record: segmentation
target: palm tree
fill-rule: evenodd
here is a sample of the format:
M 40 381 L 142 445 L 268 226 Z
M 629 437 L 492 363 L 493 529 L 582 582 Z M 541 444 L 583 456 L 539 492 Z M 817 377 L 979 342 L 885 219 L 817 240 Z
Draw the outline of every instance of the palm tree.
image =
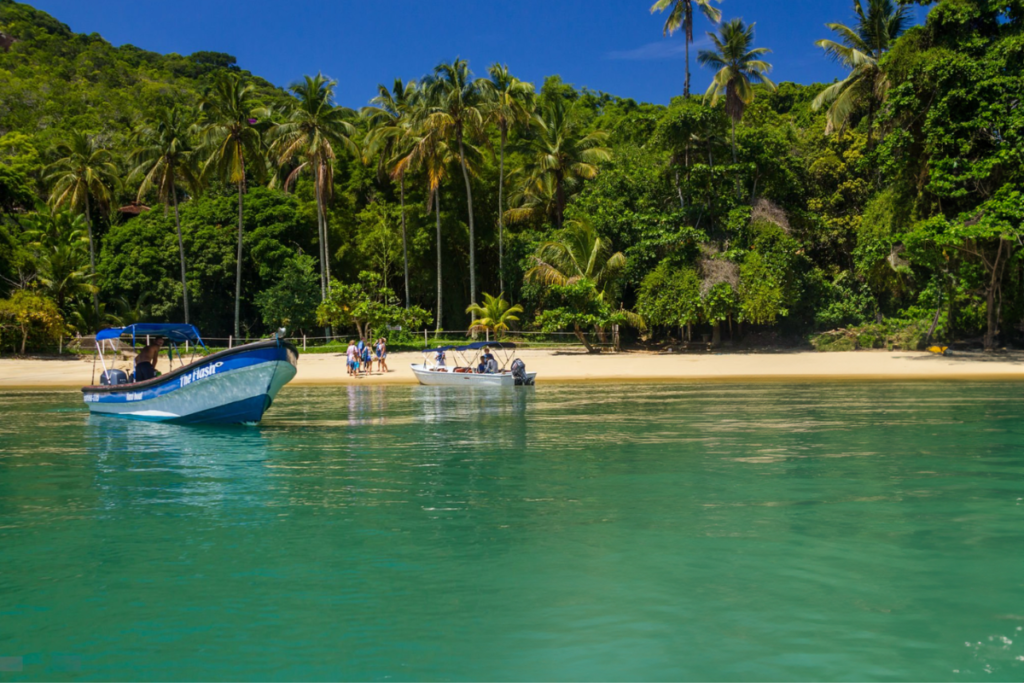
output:
M 118 185 L 117 168 L 109 151 L 101 147 L 95 138 L 74 130 L 67 142 L 60 143 L 56 148 L 58 160 L 49 167 L 48 182 L 53 185 L 49 204 L 54 207 L 65 207 L 84 215 L 88 234 L 90 269 L 91 278 L 95 278 L 95 243 L 92 226 L 90 198 L 94 199 L 101 210 L 108 206 L 114 189 Z M 99 306 L 98 293 L 93 291 L 93 311 L 99 318 Z
M 186 261 L 178 204 L 178 186 L 183 183 L 193 192 L 198 191 L 199 177 L 197 160 L 191 141 L 192 117 L 178 107 L 162 110 L 156 125 L 143 128 L 136 136 L 137 146 L 132 154 L 132 161 L 136 165 L 129 175 L 130 180 L 141 178 L 138 193 L 139 202 L 150 190 L 155 190 L 159 201 L 166 206 L 169 200 L 173 203 L 175 222 L 178 240 L 183 294 L 184 318 L 186 323 L 190 322 Z
M 732 152 L 734 165 L 737 160 L 735 130 L 747 106 L 754 101 L 755 95 L 752 84 L 763 83 L 774 91 L 775 85 L 767 76 L 772 66 L 758 57 L 771 51 L 766 48 L 752 48 L 755 24 L 745 25 L 741 19 L 733 19 L 723 24 L 720 29 L 720 36 L 708 33 L 715 46 L 715 50 L 700 50 L 697 63 L 718 69 L 713 81 L 705 95 L 705 102 L 710 96 L 713 107 L 724 94 L 726 100 L 725 109 L 732 121 Z
M 541 224 L 547 219 L 557 224 L 558 220 L 558 201 L 554 177 L 549 174 L 529 176 L 523 184 L 509 196 L 512 207 L 505 212 L 505 218 L 510 223 L 519 223 L 530 221 Z M 565 182 L 568 193 L 572 192 L 578 183 L 575 178 L 567 178 Z
M 142 322 L 150 318 L 152 314 L 152 308 L 148 303 L 151 292 L 142 292 L 133 303 L 123 296 L 114 298 L 114 304 L 117 310 L 116 316 L 120 326 L 126 326 Z
M 484 304 L 472 304 L 466 309 L 466 313 L 473 313 L 478 317 L 471 331 L 491 331 L 497 336 L 509 330 L 509 323 L 518 321 L 517 313 L 523 313 L 521 304 L 511 305 L 503 298 L 503 292 L 496 297 L 483 292 Z
M 415 81 L 404 82 L 400 79 L 396 79 L 390 92 L 384 85 L 378 85 L 378 95 L 370 101 L 373 106 L 364 108 L 362 112 L 367 118 L 370 131 L 366 138 L 366 156 L 378 156 L 378 175 L 404 154 L 408 153 L 414 130 L 411 124 L 412 109 L 419 93 L 418 87 Z M 405 307 L 409 308 L 411 299 L 410 295 L 405 200 L 405 172 L 398 175 L 400 193 L 405 294 Z
M 659 0 L 651 6 L 650 12 L 663 11 L 671 7 L 663 28 L 663 35 L 672 35 L 678 30 L 682 30 L 685 46 L 686 69 L 684 87 L 684 98 L 688 98 L 690 94 L 690 84 L 691 80 L 689 47 L 693 40 L 693 25 L 694 5 L 713 23 L 718 23 L 721 18 L 721 11 L 711 5 L 710 0 Z
M 211 151 L 203 169 L 204 180 L 215 175 L 225 182 L 237 185 L 238 201 L 238 237 L 237 242 L 234 335 L 240 337 L 240 311 L 243 233 L 243 195 L 245 191 L 247 166 L 256 176 L 261 176 L 264 170 L 262 162 L 263 149 L 260 133 L 253 125 L 256 121 L 253 115 L 257 105 L 254 85 L 245 83 L 237 74 L 227 73 L 221 75 L 204 97 L 201 107 L 208 120 L 203 129 L 204 144 Z
M 533 117 L 533 134 L 527 145 L 527 185 L 535 184 L 535 179 L 549 175 L 554 185 L 556 204 L 555 216 L 558 228 L 562 228 L 564 215 L 568 197 L 567 189 L 578 181 L 596 178 L 598 171 L 597 163 L 611 160 L 611 150 L 604 145 L 610 135 L 601 129 L 584 134 L 571 106 L 562 98 L 556 97 L 542 100 L 539 110 Z
M 483 126 L 482 99 L 478 83 L 473 81 L 466 61 L 457 58 L 451 63 L 438 65 L 431 76 L 424 79 L 423 86 L 428 105 L 425 109 L 424 126 L 449 141 L 454 141 L 454 147 L 462 172 L 466 188 L 469 228 L 469 271 L 471 300 L 476 301 L 475 229 L 470 172 L 467 157 L 467 149 L 471 140 L 479 135 Z
M 877 104 L 885 97 L 888 86 L 888 79 L 879 64 L 882 56 L 890 49 L 895 41 L 907 28 L 911 21 L 910 9 L 906 6 L 896 7 L 892 0 L 868 0 L 868 8 L 866 13 L 860 0 L 854 0 L 854 9 L 859 20 L 853 29 L 837 22 L 825 25 L 839 36 L 840 42 L 824 39 L 814 43 L 824 49 L 827 55 L 851 71 L 847 78 L 825 89 L 813 100 L 812 107 L 816 111 L 828 104 L 826 134 L 843 129 L 853 113 L 866 103 L 868 107 L 868 147 L 872 146 L 873 122 Z
M 498 216 L 499 228 L 499 281 L 502 292 L 504 291 L 503 242 L 503 216 L 504 160 L 509 131 L 513 128 L 527 123 L 534 107 L 534 84 L 521 81 L 510 74 L 507 65 L 501 65 L 496 63 L 489 68 L 490 80 L 481 80 L 481 85 L 486 101 L 484 108 L 486 119 L 496 124 L 500 134 Z
M 60 212 L 42 212 L 23 219 L 24 237 L 29 242 L 28 246 L 34 253 L 38 270 L 37 274 L 45 292 L 55 301 L 62 312 L 68 313 L 67 303 L 78 297 L 92 295 L 95 290 L 88 266 L 88 241 L 84 215 L 64 211 Z
M 443 139 L 436 129 L 421 134 L 412 141 L 410 151 L 396 162 L 391 172 L 392 178 L 401 178 L 412 169 L 422 169 L 426 180 L 428 193 L 427 211 L 434 207 L 436 219 L 437 293 L 436 333 L 442 330 L 443 294 L 442 259 L 442 240 L 440 206 L 440 188 L 448 174 L 448 170 L 459 155 L 453 152 L 447 141 Z
M 356 129 L 345 119 L 356 114 L 353 110 L 334 105 L 334 87 L 338 84 L 319 73 L 315 77 L 305 76 L 303 81 L 292 84 L 290 89 L 297 99 L 287 116 L 287 120 L 272 127 L 267 135 L 271 141 L 270 152 L 278 165 L 287 165 L 297 157 L 303 160 L 290 174 L 285 182 L 285 189 L 289 187 L 304 169 L 313 172 L 320 248 L 322 300 L 326 300 L 330 287 L 330 255 L 325 206 L 333 192 L 333 161 L 336 157 L 335 147 L 343 148 L 358 156 L 358 149 L 351 138 Z
M 571 220 L 555 239 L 539 245 L 533 257 L 534 265 L 525 275 L 527 281 L 547 285 L 569 285 L 585 279 L 593 282 L 599 291 L 603 291 L 625 267 L 627 258 L 620 252 L 612 253 L 609 241 L 599 236 L 597 232 L 587 221 Z

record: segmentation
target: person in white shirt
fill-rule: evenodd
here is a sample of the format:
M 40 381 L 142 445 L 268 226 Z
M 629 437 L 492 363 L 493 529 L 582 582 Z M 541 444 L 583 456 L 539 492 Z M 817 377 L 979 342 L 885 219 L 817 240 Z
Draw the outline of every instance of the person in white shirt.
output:
M 353 377 L 357 373 L 359 365 L 357 348 L 354 341 L 350 340 L 346 353 L 347 358 L 348 374 Z

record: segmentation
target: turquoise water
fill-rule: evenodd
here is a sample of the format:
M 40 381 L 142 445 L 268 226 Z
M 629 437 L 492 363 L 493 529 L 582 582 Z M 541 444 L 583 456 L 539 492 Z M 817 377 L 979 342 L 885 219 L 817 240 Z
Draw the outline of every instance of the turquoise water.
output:
M 0 392 L 0 680 L 80 679 L 157 680 L 433 679 L 556 680 L 1021 680 L 1024 666 L 1024 384 L 869 384 L 838 385 L 539 386 L 535 389 L 478 391 L 427 387 L 287 388 L 259 428 L 188 428 L 88 417 L 76 392 Z

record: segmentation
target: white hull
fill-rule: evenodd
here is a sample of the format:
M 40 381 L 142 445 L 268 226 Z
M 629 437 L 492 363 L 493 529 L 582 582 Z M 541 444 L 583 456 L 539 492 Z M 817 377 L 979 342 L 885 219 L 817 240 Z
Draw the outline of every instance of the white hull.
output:
M 490 374 L 482 374 L 467 372 L 454 372 L 452 368 L 431 369 L 421 364 L 412 364 L 411 367 L 420 384 L 430 386 L 480 386 L 515 387 L 515 377 L 508 371 Z M 526 373 L 530 384 L 535 378 L 537 373 Z

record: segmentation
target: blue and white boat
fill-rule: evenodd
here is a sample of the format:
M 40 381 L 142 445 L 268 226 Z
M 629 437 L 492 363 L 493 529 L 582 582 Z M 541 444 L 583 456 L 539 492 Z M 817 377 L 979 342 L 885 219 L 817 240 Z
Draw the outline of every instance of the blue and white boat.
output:
M 189 424 L 257 423 L 271 405 L 279 390 L 296 375 L 298 352 L 293 344 L 278 337 L 247 344 L 196 358 L 196 353 L 187 364 L 181 354 L 181 348 L 206 349 L 198 330 L 193 325 L 177 324 L 140 323 L 121 328 L 108 328 L 96 334 L 98 359 L 102 365 L 101 384 L 82 388 L 84 400 L 93 414 L 153 421 Z M 107 365 L 104 350 L 116 351 L 116 341 L 130 339 L 133 347 L 137 341 L 159 338 L 166 340 L 171 369 L 166 373 L 144 381 L 135 382 L 135 360 L 131 361 L 131 373 Z

